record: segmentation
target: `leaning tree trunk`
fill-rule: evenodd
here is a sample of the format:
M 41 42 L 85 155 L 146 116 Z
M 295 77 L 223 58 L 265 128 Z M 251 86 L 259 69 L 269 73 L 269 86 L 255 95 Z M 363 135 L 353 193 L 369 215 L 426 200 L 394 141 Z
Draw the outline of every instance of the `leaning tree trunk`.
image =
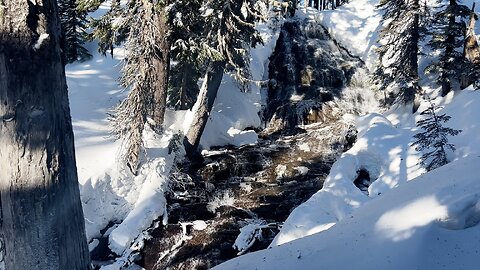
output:
M 226 65 L 225 61 L 218 61 L 211 64 L 205 76 L 204 80 L 197 102 L 193 107 L 196 108 L 193 120 L 191 125 L 184 140 L 184 146 L 188 155 L 193 155 L 198 152 L 201 137 L 207 123 L 208 117 L 212 109 L 223 77 L 225 65 Z
M 39 270 L 90 269 L 89 256 L 85 233 L 84 220 L 78 186 L 72 130 L 64 69 L 60 54 L 60 29 L 55 0 L 20 1 L 16 0 L 3 0 L 0 6 L 0 207 L 1 211 L 0 232 L 4 236 L 0 243 L 5 269 L 32 269 Z

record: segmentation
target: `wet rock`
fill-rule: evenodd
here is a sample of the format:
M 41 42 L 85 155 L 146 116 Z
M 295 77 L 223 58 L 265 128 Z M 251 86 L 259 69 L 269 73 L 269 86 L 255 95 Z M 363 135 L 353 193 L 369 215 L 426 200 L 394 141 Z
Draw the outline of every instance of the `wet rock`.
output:
M 356 71 L 364 68 L 363 62 L 355 57 L 333 40 L 324 27 L 314 21 L 308 20 L 289 20 L 284 23 L 275 50 L 270 59 L 269 71 L 270 77 L 270 82 L 268 86 L 268 107 L 264 114 L 267 125 L 265 133 L 272 134 L 279 131 L 287 132 L 303 124 L 308 124 L 325 121 L 322 116 L 325 109 L 323 104 L 330 101 L 339 96 L 343 88 L 349 85 Z

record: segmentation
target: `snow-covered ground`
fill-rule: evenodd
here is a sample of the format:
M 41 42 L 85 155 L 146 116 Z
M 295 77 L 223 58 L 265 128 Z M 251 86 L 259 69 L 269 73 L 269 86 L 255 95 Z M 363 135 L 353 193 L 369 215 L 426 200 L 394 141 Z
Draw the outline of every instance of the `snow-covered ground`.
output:
M 480 93 L 471 88 L 434 100 L 453 119 L 445 125 L 464 131 L 450 140 L 458 150 L 449 154 L 451 164 L 427 173 L 418 164 L 420 153 L 410 146 L 417 131 L 414 122 L 420 119 L 419 114 L 411 115 L 410 109 L 398 107 L 383 114 L 370 114 L 356 120 L 359 133 L 357 143 L 335 163 L 322 189 L 292 213 L 269 249 L 237 258 L 215 269 L 477 269 L 476 261 L 480 256 L 480 202 L 480 180 L 476 170 L 480 160 L 480 124 Z M 115 49 L 114 57 L 104 57 L 96 53 L 91 60 L 66 66 L 81 193 L 89 241 L 101 235 L 100 231 L 111 222 L 119 223 L 103 235 L 109 237 L 110 248 L 119 255 L 129 255 L 131 243 L 144 237 L 142 233 L 155 219 L 165 215 L 166 203 L 163 193 L 167 187 L 167 176 L 173 164 L 174 156 L 168 154 L 167 146 L 173 134 L 187 129 L 193 112 L 167 112 L 166 133 L 159 138 L 148 130 L 144 133 L 146 154 L 138 176 L 133 176 L 120 160 L 121 141 L 114 141 L 110 135 L 106 113 L 127 95 L 117 84 L 124 51 Z M 226 144 L 237 145 L 255 143 L 258 136 L 252 131 L 243 131 L 248 127 L 257 127 L 261 124 L 258 114 L 262 104 L 260 88 L 252 84 L 251 92 L 241 93 L 230 76 L 225 76 L 201 143 L 204 148 Z M 381 13 L 375 7 L 377 0 L 358 0 L 332 11 L 317 12 L 312 9 L 299 11 L 299 15 L 316 19 L 327 27 L 332 35 L 353 53 L 361 57 L 371 70 L 376 60 L 374 51 L 380 28 Z M 275 44 L 276 36 L 272 36 L 266 26 L 261 28 L 267 44 L 252 51 L 252 74 L 257 81 L 263 79 L 267 59 Z M 373 182 L 366 194 L 352 184 L 360 169 L 368 171 Z M 118 269 L 123 261 L 119 261 L 109 269 Z M 427 86 L 428 93 L 435 93 L 436 89 Z M 427 108 L 424 102 L 418 111 Z
M 384 114 L 370 114 L 357 120 L 359 134 L 357 143 L 336 162 L 325 182 L 324 188 L 315 194 L 305 203 L 295 209 L 286 222 L 269 249 L 246 255 L 220 265 L 214 269 L 319 269 L 415 269 L 477 269 L 480 255 L 480 177 L 477 170 L 480 159 L 480 124 L 480 92 L 470 88 L 456 93 L 451 93 L 444 98 L 436 98 L 435 103 L 445 106 L 439 113 L 447 113 L 453 119 L 444 125 L 464 131 L 457 136 L 449 138 L 458 150 L 449 153 L 450 164 L 427 173 L 418 164 L 420 154 L 411 145 L 412 135 L 419 131 L 413 123 L 421 117 L 417 114 L 406 117 L 401 107 Z M 368 189 L 368 195 L 360 191 L 353 183 L 360 168 L 368 171 L 373 182 Z M 426 102 L 420 107 L 420 111 L 427 106 Z
M 93 58 L 85 62 L 71 64 L 66 67 L 66 71 L 75 141 L 76 155 L 82 203 L 85 216 L 87 237 L 92 250 L 99 243 L 93 239 L 103 236 L 109 238 L 109 246 L 112 251 L 124 257 L 118 260 L 116 264 L 104 269 L 118 269 L 131 252 L 131 246 L 136 240 L 141 246 L 142 232 L 150 226 L 152 222 L 163 215 L 164 222 L 167 222 L 165 191 L 168 187 L 168 175 L 176 156 L 168 153 L 168 144 L 174 134 L 187 131 L 193 111 L 179 112 L 167 111 L 165 124 L 167 131 L 160 137 L 147 129 L 143 134 L 145 142 L 145 155 L 138 175 L 134 176 L 122 162 L 122 141 L 115 141 L 111 136 L 107 114 L 129 93 L 119 86 L 118 82 L 122 61 L 126 52 L 122 49 L 115 49 L 113 57 L 100 55 L 93 44 L 89 44 Z M 258 127 L 260 123 L 259 112 L 261 108 L 261 95 L 259 86 L 252 83 L 250 92 L 243 94 L 230 76 L 225 75 L 201 142 L 202 146 L 207 149 L 215 145 L 239 145 L 255 143 L 258 137 L 254 131 L 243 131 L 248 127 Z M 267 60 L 274 47 L 277 35 L 272 35 L 267 25 L 259 25 L 258 29 L 264 38 L 265 46 L 260 46 L 251 51 L 252 75 L 255 80 L 263 80 Z M 111 223 L 117 224 L 102 235 L 100 231 L 107 227 Z
M 356 144 L 335 163 L 321 190 L 292 212 L 269 249 L 246 255 L 224 263 L 214 269 L 410 269 L 477 269 L 480 256 L 480 177 L 476 171 L 480 160 L 480 124 L 480 93 L 470 88 L 433 100 L 436 104 L 445 107 L 437 113 L 445 113 L 453 118 L 445 126 L 464 131 L 449 140 L 458 150 L 447 153 L 452 163 L 427 173 L 418 163 L 421 155 L 412 147 L 413 135 L 420 131 L 414 124 L 422 118 L 419 113 L 428 107 L 428 102 L 424 101 L 416 114 L 411 114 L 411 108 L 396 107 L 382 114 L 376 113 L 360 117 L 356 121 L 359 132 Z M 312 9 L 300 12 L 300 16 L 308 16 L 325 24 L 333 36 L 352 52 L 360 56 L 370 69 L 376 60 L 374 50 L 380 28 L 381 11 L 374 8 L 378 1 L 368 0 L 358 0 L 332 11 L 318 12 Z M 359 190 L 353 183 L 360 169 L 368 172 L 372 181 L 367 194 Z M 435 86 L 427 81 L 424 86 L 428 95 L 433 96 L 439 91 Z

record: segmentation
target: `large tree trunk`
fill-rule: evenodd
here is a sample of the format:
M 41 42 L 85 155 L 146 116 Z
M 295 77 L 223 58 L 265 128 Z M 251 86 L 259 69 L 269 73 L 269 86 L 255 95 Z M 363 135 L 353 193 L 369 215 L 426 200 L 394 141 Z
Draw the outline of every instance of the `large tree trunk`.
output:
M 154 22 L 159 32 L 155 35 L 157 39 L 156 43 L 158 47 L 158 51 L 156 52 L 156 56 L 152 59 L 156 80 L 153 84 L 153 107 L 152 109 L 153 115 L 152 117 L 155 123 L 155 130 L 160 131 L 163 125 L 166 106 L 170 63 L 170 45 L 168 31 L 169 31 L 168 24 L 168 15 L 165 7 L 161 9 L 162 10 L 151 16 L 155 16 Z
M 184 146 L 188 155 L 193 155 L 198 152 L 199 143 L 204 130 L 207 123 L 208 117 L 213 107 L 223 76 L 226 63 L 223 61 L 212 62 L 205 76 L 203 84 L 201 88 L 197 102 L 193 107 L 196 108 L 193 120 L 191 125 L 184 140 Z
M 24 1 L 12 0 L 3 0 L 0 9 L 0 200 L 1 208 L 0 231 L 3 237 L 1 246 L 5 269 L 30 269 L 41 270 L 90 269 L 89 255 L 86 241 L 83 215 L 78 185 L 71 123 L 64 69 L 60 54 L 60 29 L 55 1 L 51 0 Z

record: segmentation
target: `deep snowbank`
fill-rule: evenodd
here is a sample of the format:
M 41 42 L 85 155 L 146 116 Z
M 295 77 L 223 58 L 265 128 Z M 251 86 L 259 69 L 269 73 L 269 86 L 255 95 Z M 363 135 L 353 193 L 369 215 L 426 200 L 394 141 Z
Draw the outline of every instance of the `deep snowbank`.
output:
M 470 89 L 450 94 L 444 98 L 438 98 L 434 101 L 445 106 L 439 113 L 445 112 L 453 118 L 444 125 L 464 131 L 457 136 L 450 138 L 450 142 L 455 144 L 457 151 L 449 155 L 453 161 L 445 166 L 427 173 L 417 164 L 419 155 L 411 146 L 412 136 L 417 130 L 414 123 L 421 117 L 417 114 L 407 116 L 401 107 L 387 113 L 387 117 L 377 114 L 371 114 L 359 119 L 357 125 L 360 132 L 358 142 L 335 163 L 325 183 L 325 187 L 292 212 L 270 249 L 247 255 L 225 263 L 214 269 L 319 269 L 347 269 L 351 268 L 360 269 L 477 269 L 477 261 L 480 254 L 478 243 L 480 236 L 480 179 L 477 172 L 480 159 L 480 127 L 477 123 L 480 116 L 480 92 Z M 359 169 L 370 171 L 371 180 L 377 179 L 368 189 L 369 195 L 362 193 L 353 183 Z M 420 106 L 420 111 L 427 106 L 426 102 Z
M 243 256 L 223 264 L 213 269 L 259 269 L 359 269 L 477 269 L 480 250 L 478 243 L 480 239 L 480 180 L 477 175 L 477 169 L 480 159 L 477 155 L 458 160 L 438 169 L 423 175 L 412 181 L 367 203 L 353 214 L 349 215 L 334 226 L 324 232 L 290 242 L 280 246 Z

